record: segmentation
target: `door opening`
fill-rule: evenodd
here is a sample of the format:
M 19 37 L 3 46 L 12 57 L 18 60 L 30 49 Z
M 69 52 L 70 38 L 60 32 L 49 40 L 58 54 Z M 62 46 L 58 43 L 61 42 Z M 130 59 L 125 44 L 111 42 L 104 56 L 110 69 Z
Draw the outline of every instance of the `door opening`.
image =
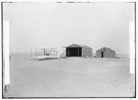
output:
M 104 52 L 102 50 L 101 55 L 102 59 L 104 56 Z
M 76 47 L 72 48 L 66 48 L 66 56 L 69 57 L 81 57 L 81 53 L 82 49 L 77 47 L 75 48 Z

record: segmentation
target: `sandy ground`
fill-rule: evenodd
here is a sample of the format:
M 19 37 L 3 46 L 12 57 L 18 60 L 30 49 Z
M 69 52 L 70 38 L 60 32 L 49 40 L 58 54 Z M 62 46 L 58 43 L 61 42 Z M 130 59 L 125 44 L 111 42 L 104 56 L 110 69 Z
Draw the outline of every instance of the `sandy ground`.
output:
M 134 74 L 129 74 L 129 59 L 121 58 L 112 59 L 106 58 L 80 58 L 70 57 L 72 58 L 59 59 L 47 60 L 37 61 L 26 59 L 11 59 L 10 62 L 10 68 L 11 88 L 11 92 L 10 96 L 13 97 L 133 97 L 135 93 L 135 78 Z

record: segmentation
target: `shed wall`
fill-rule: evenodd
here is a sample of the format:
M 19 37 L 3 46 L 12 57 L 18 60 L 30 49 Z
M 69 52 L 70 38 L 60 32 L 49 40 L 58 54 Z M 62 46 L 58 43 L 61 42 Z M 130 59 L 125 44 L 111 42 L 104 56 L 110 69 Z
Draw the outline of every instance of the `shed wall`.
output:
M 101 52 L 100 51 L 96 51 L 96 57 L 101 58 Z
M 92 57 L 92 48 L 82 48 L 82 57 Z
M 110 56 L 110 51 L 105 51 L 104 53 L 104 57 L 107 58 L 111 57 Z
M 110 58 L 114 58 L 115 57 L 115 53 L 116 52 L 112 51 L 110 53 Z

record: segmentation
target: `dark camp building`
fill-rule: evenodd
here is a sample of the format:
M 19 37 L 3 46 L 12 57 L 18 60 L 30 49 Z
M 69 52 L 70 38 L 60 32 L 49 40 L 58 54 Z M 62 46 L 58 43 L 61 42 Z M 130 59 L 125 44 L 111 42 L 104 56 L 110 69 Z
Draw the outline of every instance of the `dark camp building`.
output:
M 92 57 L 92 48 L 89 47 L 85 45 L 73 44 L 66 47 L 66 57 Z
M 110 49 L 111 48 L 109 48 L 104 47 L 96 51 L 96 57 L 101 58 L 112 58 L 116 57 L 116 55 L 115 51 Z

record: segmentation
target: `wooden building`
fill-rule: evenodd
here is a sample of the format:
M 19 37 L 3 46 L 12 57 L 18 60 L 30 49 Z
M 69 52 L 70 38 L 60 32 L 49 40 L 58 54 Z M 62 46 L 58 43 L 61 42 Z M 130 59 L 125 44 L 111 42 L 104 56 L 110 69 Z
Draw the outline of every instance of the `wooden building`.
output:
M 115 51 L 109 48 L 105 47 L 102 48 L 96 51 L 96 57 L 101 58 L 115 58 L 116 56 L 116 55 Z
M 73 44 L 66 47 L 66 57 L 92 57 L 92 48 L 89 47 L 85 45 Z

